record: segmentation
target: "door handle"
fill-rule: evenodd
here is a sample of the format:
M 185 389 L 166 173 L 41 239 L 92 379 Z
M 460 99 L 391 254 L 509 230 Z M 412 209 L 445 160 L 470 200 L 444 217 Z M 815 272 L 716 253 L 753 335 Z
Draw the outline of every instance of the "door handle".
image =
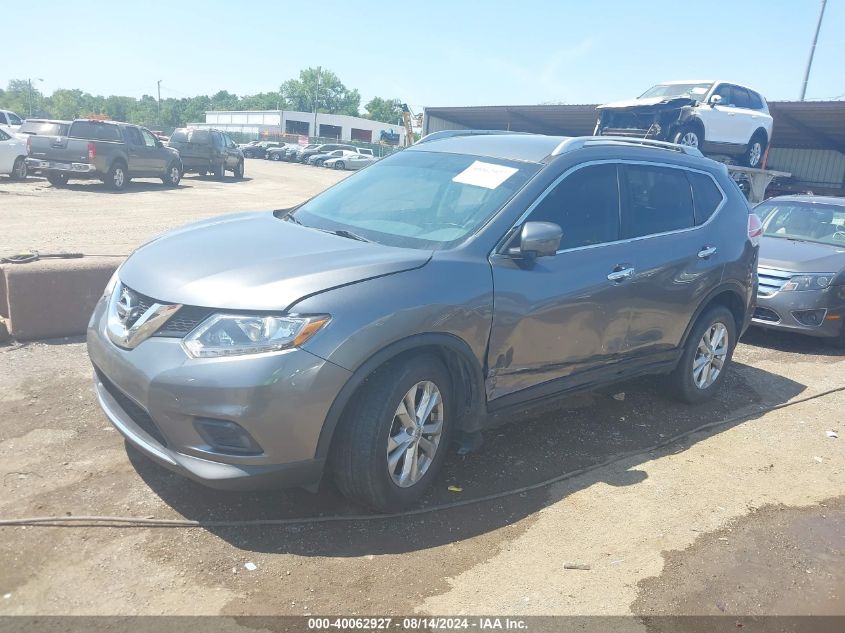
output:
M 607 275 L 607 280 L 615 282 L 621 282 L 634 276 L 635 269 L 631 267 L 625 268 L 617 266 L 614 271 Z
M 702 259 L 707 259 L 711 256 L 717 252 L 717 247 L 713 246 L 705 246 L 698 252 L 697 256 Z

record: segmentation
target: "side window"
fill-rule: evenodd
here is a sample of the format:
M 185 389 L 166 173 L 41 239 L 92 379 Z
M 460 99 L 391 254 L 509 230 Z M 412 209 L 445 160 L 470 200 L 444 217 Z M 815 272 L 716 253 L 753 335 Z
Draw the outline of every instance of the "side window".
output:
M 723 195 L 710 176 L 697 172 L 690 171 L 686 173 L 692 187 L 695 218 L 696 225 L 700 225 L 704 223 L 708 220 L 723 201 Z
M 132 127 L 125 127 L 125 137 L 127 142 L 132 145 L 139 146 L 144 144 L 141 134 L 138 128 Z
M 732 86 L 732 90 L 734 98 L 734 105 L 739 108 L 751 108 L 750 101 L 748 91 L 744 88 L 736 86 Z
M 157 145 L 155 138 L 152 133 L 145 129 L 140 130 L 143 137 L 143 141 L 146 146 L 154 148 L 158 146 Z
M 721 101 L 719 105 L 731 107 L 734 105 L 733 98 L 733 94 L 732 87 L 728 84 L 720 84 L 716 89 L 713 94 L 721 96 Z
M 2 130 L 0 130 L 0 141 L 4 141 L 8 140 L 12 137 L 11 136 Z
M 617 168 L 613 163 L 583 167 L 570 174 L 546 195 L 530 215 L 529 220 L 552 222 L 561 226 L 563 233 L 560 249 L 567 249 L 616 241 L 620 238 Z
M 690 184 L 685 175 L 685 170 L 647 165 L 625 165 L 622 170 L 622 180 L 624 195 L 623 214 L 623 238 L 630 238 L 663 233 L 692 227 L 695 223 Z
M 10 125 L 20 125 L 22 124 L 22 120 L 16 115 L 12 113 L 8 113 L 8 117 Z

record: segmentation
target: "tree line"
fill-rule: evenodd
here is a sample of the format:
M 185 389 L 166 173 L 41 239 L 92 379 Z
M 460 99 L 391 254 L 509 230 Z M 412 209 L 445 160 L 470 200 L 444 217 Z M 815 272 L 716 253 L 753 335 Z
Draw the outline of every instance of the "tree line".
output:
M 212 95 L 179 98 L 169 97 L 159 100 L 151 95 L 144 95 L 140 98 L 112 95 L 108 96 L 93 95 L 78 89 L 58 89 L 48 96 L 26 79 L 12 79 L 5 90 L 0 89 L 0 109 L 12 110 L 24 118 L 47 118 L 69 120 L 93 116 L 128 122 L 166 131 L 194 122 L 204 122 L 206 110 L 291 110 L 312 112 L 316 101 L 317 110 L 322 113 L 360 116 L 382 122 L 395 124 L 402 115 L 402 105 L 400 99 L 375 97 L 365 104 L 361 113 L 361 97 L 357 89 L 348 89 L 332 71 L 318 68 L 307 68 L 300 71 L 298 78 L 288 80 L 282 83 L 278 91 L 239 96 L 223 89 Z

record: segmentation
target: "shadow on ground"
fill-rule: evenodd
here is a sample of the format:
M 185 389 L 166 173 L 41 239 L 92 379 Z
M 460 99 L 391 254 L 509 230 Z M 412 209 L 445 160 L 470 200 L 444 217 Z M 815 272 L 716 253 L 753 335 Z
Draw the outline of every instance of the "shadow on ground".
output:
M 755 327 L 748 329 L 740 341 L 751 346 L 770 349 L 782 352 L 804 354 L 836 358 L 845 357 L 845 349 L 836 347 L 830 339 L 810 336 L 789 332 L 771 330 Z
M 509 491 L 600 464 L 617 456 L 642 451 L 634 460 L 645 461 L 684 450 L 690 445 L 763 414 L 760 408 L 786 402 L 806 390 L 805 385 L 751 366 L 735 362 L 717 399 L 697 407 L 674 402 L 661 393 L 666 383 L 659 378 L 638 379 L 606 391 L 572 397 L 549 409 L 528 411 L 508 425 L 485 432 L 485 443 L 478 452 L 462 458 L 452 453 L 422 505 L 428 507 Z M 546 487 L 467 506 L 407 517 L 280 527 L 208 528 L 212 533 L 243 550 L 313 556 L 355 556 L 416 551 L 466 539 L 512 524 L 559 500 Z M 128 455 L 138 473 L 161 499 L 186 518 L 201 521 L 275 519 L 367 513 L 343 499 L 326 478 L 318 495 L 297 490 L 254 493 L 222 492 L 208 489 L 171 473 L 127 446 Z M 637 485 L 648 475 L 634 468 L 613 476 L 611 469 L 599 468 L 577 478 L 579 489 L 600 481 L 615 486 Z M 697 432 L 661 449 L 652 449 L 674 436 L 723 419 L 727 424 Z M 736 420 L 737 412 L 750 412 L 747 418 Z M 460 486 L 461 492 L 448 491 L 449 485 Z

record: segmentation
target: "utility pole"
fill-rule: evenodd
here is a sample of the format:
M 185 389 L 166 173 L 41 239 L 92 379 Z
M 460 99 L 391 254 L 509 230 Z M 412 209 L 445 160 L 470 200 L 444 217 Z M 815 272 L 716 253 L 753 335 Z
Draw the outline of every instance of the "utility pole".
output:
M 318 137 L 317 122 L 317 105 L 319 94 L 320 83 L 321 77 L 321 68 L 322 67 L 318 66 L 317 71 L 317 79 L 314 96 L 313 111 L 314 116 L 314 120 L 313 127 L 314 137 Z
M 801 91 L 800 101 L 804 101 L 815 50 L 826 6 L 826 0 L 821 0 L 821 7 L 817 24 L 809 55 Z
M 161 122 L 161 100 L 160 87 L 162 80 L 157 80 L 157 105 L 158 119 L 157 123 L 160 124 Z
M 28 111 L 29 117 L 32 117 L 33 113 L 33 103 L 34 99 L 33 96 L 32 79 L 28 77 Z M 40 78 L 36 78 L 37 81 L 42 82 L 45 81 Z

